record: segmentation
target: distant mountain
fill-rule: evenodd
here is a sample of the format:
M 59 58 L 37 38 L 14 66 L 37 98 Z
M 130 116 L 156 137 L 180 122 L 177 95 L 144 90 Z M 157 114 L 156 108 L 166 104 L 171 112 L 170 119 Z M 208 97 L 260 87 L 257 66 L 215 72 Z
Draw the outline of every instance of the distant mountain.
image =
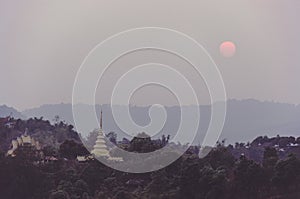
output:
M 4 117 L 11 116 L 18 119 L 21 118 L 19 119 L 23 119 L 26 117 L 24 116 L 20 113 L 20 112 L 15 109 L 11 107 L 9 107 L 5 105 L 1 105 L 0 108 L 0 117 Z
M 220 139 L 226 139 L 226 143 L 231 143 L 252 140 L 259 135 L 277 136 L 277 134 L 299 136 L 300 134 L 300 106 L 282 103 L 265 102 L 249 99 L 251 100 L 229 100 L 227 103 L 227 113 L 224 128 Z M 23 111 L 22 114 L 28 117 L 44 117 L 52 122 L 56 115 L 59 115 L 60 119 L 72 124 L 74 124 L 72 113 L 72 104 L 55 104 L 53 105 L 44 105 L 40 107 Z M 178 128 L 180 120 L 180 107 L 176 106 L 171 107 L 166 107 L 166 111 L 168 116 L 164 127 L 161 132 L 155 136 L 159 137 L 163 134 L 174 136 Z M 104 116 L 103 120 L 105 132 L 113 131 L 117 133 L 119 139 L 125 137 L 129 138 L 130 137 L 120 130 L 114 121 L 112 115 L 110 105 L 103 105 L 101 109 L 100 105 L 96 105 L 96 111 L 98 116 L 102 108 Z M 201 141 L 207 130 L 211 115 L 210 106 L 200 106 L 200 112 L 201 116 L 198 134 L 193 144 L 199 144 Z M 151 121 L 148 112 L 150 107 L 144 107 L 130 106 L 130 112 L 134 121 L 138 124 L 145 125 Z M 94 129 L 89 120 L 84 121 L 83 135 L 86 135 Z M 85 110 L 91 109 L 94 107 L 89 105 L 80 104 L 75 107 L 82 111 L 83 115 Z M 190 106 L 185 108 L 192 109 L 196 107 Z M 118 107 L 122 109 L 122 106 Z
M 66 104 L 63 103 L 59 104 L 47 104 L 36 108 L 28 109 L 22 112 L 22 114 L 29 118 L 32 117 L 43 117 L 43 118 L 48 120 L 51 122 L 53 122 L 56 115 L 57 116 L 58 115 L 62 121 L 63 120 L 67 122 L 67 123 L 74 124 L 73 120 L 72 109 L 72 105 L 70 104 Z

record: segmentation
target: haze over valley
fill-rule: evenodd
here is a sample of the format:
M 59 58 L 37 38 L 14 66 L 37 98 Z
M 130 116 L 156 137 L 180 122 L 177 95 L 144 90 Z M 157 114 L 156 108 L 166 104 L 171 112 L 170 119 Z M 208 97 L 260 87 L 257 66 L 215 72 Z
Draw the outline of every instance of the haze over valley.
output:
M 225 124 L 219 140 L 226 139 L 227 143 L 232 143 L 252 140 L 256 137 L 260 135 L 275 136 L 279 134 L 284 136 L 285 135 L 298 136 L 300 133 L 300 105 L 295 105 L 284 103 L 264 102 L 248 99 L 250 100 L 229 100 L 227 104 L 227 111 Z M 42 117 L 52 122 L 57 114 L 61 120 L 74 125 L 72 113 L 72 104 L 60 104 L 44 105 L 40 107 L 34 108 L 19 112 L 14 109 L 4 106 L 0 106 L 0 116 L 4 116 L 12 114 L 13 117 L 20 118 Z M 166 107 L 167 115 L 167 119 L 164 128 L 155 137 L 161 137 L 162 134 L 174 136 L 178 128 L 180 120 L 180 107 L 176 106 Z M 103 121 L 104 125 L 103 127 L 105 132 L 108 133 L 111 131 L 118 133 L 118 138 L 128 137 L 127 138 L 134 136 L 134 132 L 130 135 L 124 134 L 118 127 L 113 118 L 110 106 L 106 104 L 107 105 L 96 105 L 97 116 L 100 116 L 100 109 L 102 109 L 104 116 Z M 200 144 L 207 129 L 210 119 L 210 106 L 204 106 L 200 106 L 200 123 L 198 133 L 196 138 L 193 144 Z M 144 126 L 150 122 L 150 118 L 148 114 L 149 107 L 130 106 L 130 112 L 133 119 L 137 124 Z M 84 121 L 84 130 L 83 135 L 86 136 L 97 126 L 93 127 L 89 121 Z M 79 104 L 78 108 L 84 111 L 86 109 L 92 109 L 94 106 Z

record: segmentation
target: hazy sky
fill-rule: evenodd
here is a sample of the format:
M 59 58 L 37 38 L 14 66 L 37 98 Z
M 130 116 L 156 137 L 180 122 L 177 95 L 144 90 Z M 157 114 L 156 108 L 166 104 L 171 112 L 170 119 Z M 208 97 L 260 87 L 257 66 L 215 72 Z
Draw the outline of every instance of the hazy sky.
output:
M 300 98 L 300 49 L 300 30 L 299 26 L 300 10 L 300 0 L 205 0 L 192 0 L 188 1 L 176 0 L 159 0 L 143 1 L 139 0 L 123 1 L 92 1 L 56 0 L 46 1 L 34 0 L 20 1 L 0 0 L 0 88 L 1 92 L 0 103 L 15 107 L 21 110 L 47 103 L 71 102 L 72 88 L 76 73 L 84 58 L 93 47 L 111 35 L 127 29 L 146 26 L 156 26 L 174 29 L 190 35 L 206 48 L 219 67 L 225 83 L 228 98 L 253 98 L 261 100 L 270 100 L 300 104 Z M 158 99 L 163 103 L 172 103 L 160 88 L 145 88 L 145 92 L 139 91 L 135 97 L 137 104 L 150 103 Z M 222 42 L 232 40 L 237 45 L 237 54 L 231 58 L 223 58 L 219 52 L 219 46 Z M 138 56 L 140 60 L 150 59 L 152 54 L 157 59 L 170 60 L 170 57 L 147 52 Z M 135 63 L 134 57 L 121 61 L 116 68 Z M 204 87 L 199 86 L 199 95 L 207 95 Z M 187 79 L 193 79 L 193 72 L 186 72 Z M 178 65 L 180 61 L 171 60 L 170 64 Z M 107 102 L 107 98 L 101 101 L 99 96 L 99 103 Z M 202 103 L 206 103 L 207 99 L 203 97 Z M 145 98 L 145 93 L 151 94 Z

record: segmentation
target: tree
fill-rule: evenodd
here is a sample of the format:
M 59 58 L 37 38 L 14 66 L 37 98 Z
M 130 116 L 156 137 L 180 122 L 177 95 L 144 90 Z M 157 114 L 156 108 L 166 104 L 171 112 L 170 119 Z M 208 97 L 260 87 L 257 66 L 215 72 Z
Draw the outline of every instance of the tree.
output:
M 199 179 L 201 178 L 200 173 L 200 167 L 201 169 L 199 162 L 192 161 L 191 163 L 187 162 L 186 162 L 184 167 L 179 181 L 180 193 L 180 197 L 183 198 L 192 198 L 190 199 L 196 198 L 197 195 L 200 190 L 198 189 L 199 185 Z
M 117 143 L 117 134 L 115 132 L 111 131 L 111 132 L 106 135 L 106 136 L 109 140 L 110 142 L 116 145 Z
M 91 132 L 89 134 L 84 142 L 86 147 L 91 151 L 93 149 L 93 145 L 94 146 L 97 139 L 98 133 L 98 132 L 96 129 Z
M 83 193 L 87 193 L 85 194 L 89 193 L 89 189 L 87 183 L 85 181 L 81 180 L 77 180 L 73 186 L 74 188 L 74 193 L 79 196 L 83 195 L 81 194 Z
M 146 153 L 148 152 L 155 151 L 156 149 L 153 144 L 151 140 L 151 137 L 147 135 L 147 134 L 143 132 L 144 133 L 140 133 L 135 137 L 131 140 L 129 148 L 129 151 L 134 152 Z
M 264 152 L 263 157 L 263 164 L 264 168 L 268 169 L 269 170 L 273 170 L 273 168 L 274 168 L 276 164 L 279 159 L 277 152 L 275 148 L 267 147 Z
M 52 146 L 45 146 L 42 150 L 45 156 L 56 156 L 57 154 L 57 150 Z
M 151 175 L 151 181 L 145 189 L 149 195 L 156 195 L 156 197 L 157 199 L 159 195 L 168 191 L 169 189 L 170 191 L 171 185 L 170 181 L 167 177 L 167 175 L 164 169 L 161 170 L 156 172 L 153 172 Z
M 115 194 L 114 199 L 136 199 L 133 194 L 129 192 L 124 190 L 121 190 L 119 191 Z
M 224 167 L 230 169 L 234 165 L 235 159 L 228 149 L 225 147 L 223 147 L 219 146 L 219 147 L 212 150 L 209 153 L 204 159 L 205 160 L 215 169 L 216 169 L 219 167 Z
M 60 122 L 60 118 L 59 115 L 55 115 L 53 121 L 56 123 L 54 124 L 58 124 Z
M 44 180 L 46 176 L 41 172 L 33 165 L 26 161 L 25 163 L 22 159 L 7 159 L 2 165 L 0 161 L 0 194 L 1 198 L 14 198 L 31 199 L 33 195 L 40 196 L 36 198 L 44 198 L 43 196 L 44 192 L 42 191 L 44 188 Z
M 50 195 L 49 199 L 70 199 L 70 197 L 68 193 L 62 190 L 57 190 L 59 191 L 53 191 Z
M 259 164 L 256 163 L 252 160 L 248 160 L 245 156 L 241 156 L 240 160 L 236 163 L 236 166 L 234 170 L 234 181 L 235 193 L 237 196 L 237 198 L 244 198 L 246 199 L 259 198 L 259 194 L 261 189 L 263 189 L 266 184 L 267 180 L 267 176 L 266 176 L 264 171 Z
M 297 157 L 293 154 L 291 154 L 286 160 L 282 160 L 277 163 L 275 167 L 275 172 L 272 181 L 277 187 L 283 190 L 287 190 L 290 187 L 294 187 L 294 188 L 300 185 L 300 160 L 296 158 Z
M 63 157 L 70 159 L 74 159 L 78 156 L 82 156 L 90 154 L 89 153 L 89 152 L 83 145 L 76 142 L 72 140 L 66 140 L 65 142 L 60 145 L 59 150 L 59 154 Z

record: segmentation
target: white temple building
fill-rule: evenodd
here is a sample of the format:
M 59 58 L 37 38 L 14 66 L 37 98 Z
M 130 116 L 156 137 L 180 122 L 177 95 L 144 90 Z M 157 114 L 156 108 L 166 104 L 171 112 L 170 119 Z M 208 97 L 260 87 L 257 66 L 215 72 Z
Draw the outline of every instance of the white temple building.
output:
M 27 132 L 28 130 L 26 129 L 24 133 L 24 134 L 19 137 L 15 138 L 17 139 L 12 140 L 12 148 L 8 150 L 7 155 L 10 156 L 15 156 L 15 151 L 21 146 L 32 146 L 39 150 L 41 149 L 40 143 L 30 136 Z
M 101 110 L 100 121 L 100 129 L 98 129 L 98 135 L 94 146 L 92 151 L 90 152 L 96 157 L 103 157 L 109 159 L 107 160 L 118 161 L 123 161 L 123 158 L 119 157 L 111 157 L 108 149 L 106 143 L 102 127 L 102 112 Z

